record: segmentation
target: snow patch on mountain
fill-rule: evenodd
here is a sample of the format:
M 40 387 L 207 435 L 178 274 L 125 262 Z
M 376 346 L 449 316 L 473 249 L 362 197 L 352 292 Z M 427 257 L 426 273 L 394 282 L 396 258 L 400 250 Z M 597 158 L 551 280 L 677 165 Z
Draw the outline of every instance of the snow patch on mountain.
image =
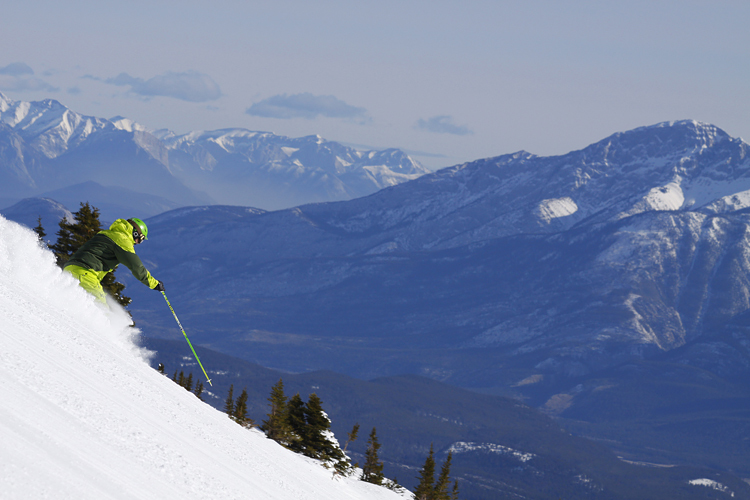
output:
M 671 182 L 665 185 L 652 188 L 649 191 L 642 199 L 634 204 L 631 209 L 618 215 L 616 218 L 621 219 L 645 212 L 652 211 L 668 211 L 680 209 L 684 204 L 685 198 L 681 188 L 678 182 Z
M 727 195 L 715 200 L 711 203 L 704 206 L 700 211 L 710 214 L 719 214 L 737 211 L 745 208 L 750 207 L 750 189 Z
M 571 215 L 578 211 L 578 207 L 571 197 L 564 197 L 562 198 L 542 200 L 537 208 L 537 215 L 546 222 L 549 222 L 553 219 L 564 217 Z
M 696 486 L 701 486 L 708 487 L 714 490 L 729 494 L 730 497 L 734 497 L 735 495 L 728 487 L 716 481 L 709 479 L 705 478 L 702 478 L 689 481 L 689 484 Z
M 512 448 L 502 445 L 491 443 L 460 442 L 456 442 L 449 447 L 448 451 L 454 454 L 458 454 L 474 452 L 492 453 L 502 455 L 509 455 L 517 459 L 522 462 L 528 462 L 537 456 L 531 453 L 521 452 Z

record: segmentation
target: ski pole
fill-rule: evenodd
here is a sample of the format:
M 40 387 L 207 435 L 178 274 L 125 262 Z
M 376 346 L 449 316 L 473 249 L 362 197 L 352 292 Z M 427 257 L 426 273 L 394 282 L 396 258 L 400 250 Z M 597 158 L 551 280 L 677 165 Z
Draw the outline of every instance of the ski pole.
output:
M 196 360 L 203 371 L 208 383 L 212 386 L 211 381 L 206 372 L 199 358 L 183 328 L 164 291 L 161 291 L 162 294 L 178 325 L 190 348 L 193 353 Z

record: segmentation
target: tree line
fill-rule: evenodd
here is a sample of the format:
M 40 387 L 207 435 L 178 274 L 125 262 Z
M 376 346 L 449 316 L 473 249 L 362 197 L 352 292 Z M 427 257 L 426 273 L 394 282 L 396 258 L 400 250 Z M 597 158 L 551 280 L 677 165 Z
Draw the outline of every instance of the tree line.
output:
M 259 427 L 248 414 L 248 393 L 244 388 L 240 395 L 235 397 L 234 384 L 230 385 L 223 410 L 231 420 L 246 428 L 259 428 L 268 437 L 291 451 L 319 460 L 325 467 L 333 469 L 334 473 L 343 476 L 351 476 L 357 473 L 360 463 L 352 463 L 346 451 L 350 443 L 358 438 L 360 425 L 356 423 L 347 435 L 347 439 L 342 449 L 331 430 L 331 421 L 324 410 L 322 400 L 314 393 L 310 394 L 306 403 L 298 392 L 290 398 L 285 395 L 283 379 L 279 380 L 271 389 L 268 399 L 269 411 Z M 436 478 L 436 463 L 432 444 L 429 453 L 417 477 L 419 483 L 413 494 L 414 500 L 459 500 L 458 480 L 451 482 L 450 473 L 453 452 L 449 452 Z M 374 484 L 398 491 L 406 490 L 394 479 L 386 478 L 383 472 L 383 463 L 379 456 L 381 445 L 377 436 L 377 430 L 374 426 L 369 436 L 359 479 Z M 201 399 L 203 387 L 200 382 L 192 389 L 192 373 L 186 376 L 181 372 L 175 371 L 172 380 Z M 164 375 L 164 367 L 160 364 L 158 370 Z

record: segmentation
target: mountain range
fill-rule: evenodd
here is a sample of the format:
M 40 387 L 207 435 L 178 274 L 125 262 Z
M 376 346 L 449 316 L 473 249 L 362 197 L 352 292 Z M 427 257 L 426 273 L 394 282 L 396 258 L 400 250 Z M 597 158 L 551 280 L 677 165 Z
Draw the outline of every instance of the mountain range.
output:
M 167 130 L 154 131 L 121 116 L 106 119 L 82 115 L 51 99 L 32 102 L 13 101 L 0 92 L 0 203 L 6 207 L 27 197 L 52 197 L 61 190 L 68 196 L 103 206 L 102 214 L 108 221 L 122 215 L 120 209 L 130 209 L 142 218 L 179 206 L 214 203 L 235 204 L 277 209 L 312 202 L 343 200 L 366 195 L 385 187 L 418 177 L 429 171 L 399 150 L 361 151 L 314 136 L 295 139 L 267 133 L 239 129 L 199 132 L 177 135 Z M 102 190 L 90 190 L 91 183 L 102 185 Z
M 148 220 L 158 238 L 142 252 L 164 278 L 179 285 L 175 293 L 195 301 L 213 300 L 259 309 L 253 321 L 238 316 L 209 335 L 213 344 L 228 340 L 228 328 L 300 334 L 329 339 L 343 349 L 378 345 L 414 349 L 411 368 L 427 369 L 431 363 L 419 351 L 462 353 L 478 349 L 515 360 L 524 358 L 531 375 L 571 376 L 589 373 L 617 362 L 674 350 L 736 320 L 750 307 L 745 252 L 750 173 L 747 145 L 712 126 L 693 122 L 676 122 L 618 134 L 576 153 L 544 159 L 521 153 L 460 165 L 348 202 L 310 205 L 272 212 L 218 206 L 177 209 Z M 483 376 L 477 365 L 467 384 L 496 386 L 499 374 L 489 367 Z M 359 363 L 360 375 L 387 374 Z M 445 378 L 463 377 L 447 368 Z
M 556 157 L 539 157 L 523 152 L 458 165 L 351 201 L 308 205 L 272 212 L 222 206 L 182 208 L 148 219 L 153 237 L 139 253 L 185 311 L 186 321 L 198 343 L 270 367 L 293 372 L 328 369 L 365 379 L 411 372 L 474 390 L 523 398 L 569 422 L 582 434 L 607 439 L 623 456 L 633 452 L 636 436 L 666 439 L 651 458 L 667 463 L 701 455 L 749 477 L 747 441 L 719 438 L 693 442 L 690 453 L 671 452 L 676 442 L 690 446 L 680 433 L 642 432 L 643 414 L 606 429 L 600 424 L 605 415 L 633 415 L 615 410 L 622 401 L 636 399 L 635 380 L 652 429 L 664 424 L 665 414 L 681 414 L 682 428 L 737 437 L 750 422 L 748 380 L 750 362 L 748 256 L 750 166 L 747 144 L 706 123 L 680 120 L 616 134 L 582 150 Z M 171 318 L 148 292 L 125 276 L 134 311 L 153 336 L 177 337 Z M 691 408 L 690 414 L 673 413 L 682 404 Z M 642 428 L 623 440 L 624 429 Z M 705 415 L 716 406 L 727 411 Z

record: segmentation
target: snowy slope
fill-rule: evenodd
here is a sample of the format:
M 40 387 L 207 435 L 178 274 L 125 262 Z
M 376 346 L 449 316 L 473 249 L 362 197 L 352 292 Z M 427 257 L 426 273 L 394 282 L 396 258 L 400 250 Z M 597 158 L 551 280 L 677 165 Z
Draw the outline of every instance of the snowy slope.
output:
M 39 498 L 74 499 L 131 498 L 190 499 L 384 499 L 400 497 L 391 491 L 352 479 L 333 479 L 330 472 L 317 463 L 283 449 L 257 431 L 247 431 L 146 365 L 147 354 L 134 347 L 131 337 L 137 333 L 121 309 L 105 314 L 77 284 L 54 265 L 52 255 L 39 247 L 32 231 L 0 217 L 0 376 L 4 382 L 0 387 L 0 487 L 3 498 L 18 499 Z

